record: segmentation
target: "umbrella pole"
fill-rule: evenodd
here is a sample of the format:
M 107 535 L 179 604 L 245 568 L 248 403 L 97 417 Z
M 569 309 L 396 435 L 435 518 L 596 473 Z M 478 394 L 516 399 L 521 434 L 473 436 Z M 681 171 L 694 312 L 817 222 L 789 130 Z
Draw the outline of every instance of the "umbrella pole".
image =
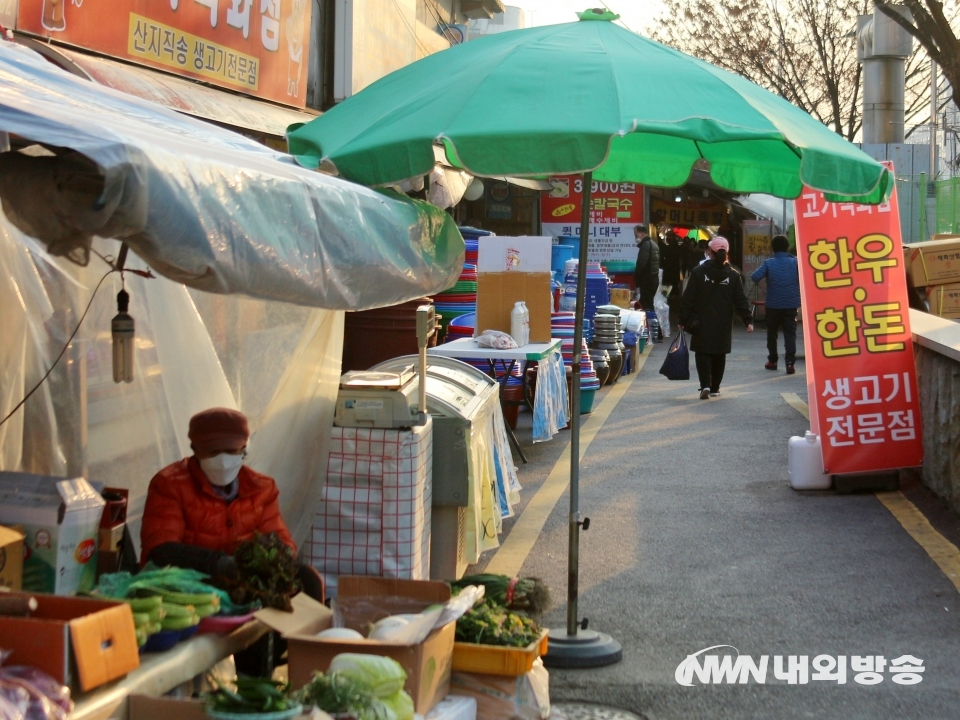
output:
M 572 368 L 570 464 L 568 566 L 567 621 L 565 630 L 555 629 L 550 631 L 549 650 L 543 661 L 549 667 L 585 668 L 608 665 L 622 660 L 622 649 L 619 643 L 606 634 L 587 629 L 587 619 L 580 623 L 578 609 L 579 554 L 579 534 L 582 526 L 585 531 L 589 526 L 589 519 L 581 520 L 579 509 L 580 421 L 580 397 L 583 327 L 585 303 L 588 249 L 590 234 L 590 212 L 592 189 L 592 172 L 585 172 L 582 177 L 583 187 L 575 317 Z

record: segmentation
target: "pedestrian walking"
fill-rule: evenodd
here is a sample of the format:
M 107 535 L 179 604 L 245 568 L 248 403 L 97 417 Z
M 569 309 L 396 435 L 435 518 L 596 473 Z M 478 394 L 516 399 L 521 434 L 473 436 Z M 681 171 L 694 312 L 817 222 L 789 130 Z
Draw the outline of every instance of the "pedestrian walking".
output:
M 800 304 L 800 293 L 798 263 L 797 258 L 789 253 L 789 239 L 783 235 L 776 235 L 772 241 L 773 257 L 766 260 L 750 277 L 756 283 L 766 277 L 766 312 L 768 359 L 764 367 L 769 370 L 776 370 L 778 365 L 778 333 L 782 328 L 784 339 L 786 374 L 795 374 L 797 315 L 797 310 Z
M 647 227 L 641 224 L 634 227 L 635 240 L 638 247 L 638 254 L 634 274 L 635 286 L 639 292 L 641 305 L 644 310 L 654 310 L 654 300 L 659 284 L 659 249 L 656 243 L 649 237 Z
M 734 315 L 739 314 L 749 332 L 753 332 L 751 312 L 740 276 L 728 263 L 729 243 L 723 236 L 715 236 L 708 244 L 709 259 L 694 269 L 682 298 L 680 313 L 680 326 L 692 335 L 690 348 L 695 354 L 695 361 L 700 383 L 699 398 L 718 397 L 725 368 L 726 355 L 732 350 L 732 330 Z

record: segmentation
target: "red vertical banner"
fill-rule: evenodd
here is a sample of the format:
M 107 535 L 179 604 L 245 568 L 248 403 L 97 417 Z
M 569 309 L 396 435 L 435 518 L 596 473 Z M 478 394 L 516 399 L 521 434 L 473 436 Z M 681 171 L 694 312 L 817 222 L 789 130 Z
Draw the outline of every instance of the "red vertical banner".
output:
M 876 206 L 827 202 L 823 194 L 807 187 L 795 202 L 797 248 L 800 271 L 806 367 L 812 430 L 820 435 L 825 473 L 833 474 L 886 470 L 922 464 L 920 414 L 896 188 L 887 202 Z

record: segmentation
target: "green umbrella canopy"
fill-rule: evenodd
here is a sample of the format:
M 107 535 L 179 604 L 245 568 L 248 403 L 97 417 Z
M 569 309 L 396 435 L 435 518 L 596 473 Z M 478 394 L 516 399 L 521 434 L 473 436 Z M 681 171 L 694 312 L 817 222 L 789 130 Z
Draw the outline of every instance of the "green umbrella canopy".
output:
M 585 12 L 580 22 L 513 31 L 484 37 L 429 56 L 388 75 L 311 122 L 288 130 L 289 151 L 304 165 L 334 170 L 341 176 L 366 185 L 389 184 L 428 173 L 434 165 L 433 143 L 442 141 L 450 163 L 478 176 L 539 176 L 592 171 L 594 180 L 676 187 L 686 184 L 694 167 L 707 170 L 716 185 L 737 193 L 765 193 L 789 199 L 800 195 L 802 183 L 835 196 L 855 197 L 859 202 L 879 202 L 890 192 L 891 175 L 878 163 L 801 110 L 747 80 L 631 32 L 611 22 L 617 15 Z

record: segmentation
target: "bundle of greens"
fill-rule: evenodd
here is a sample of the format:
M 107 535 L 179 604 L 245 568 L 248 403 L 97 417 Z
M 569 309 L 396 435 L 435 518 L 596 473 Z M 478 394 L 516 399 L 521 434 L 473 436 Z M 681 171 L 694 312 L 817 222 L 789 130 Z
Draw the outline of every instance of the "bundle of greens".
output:
M 212 680 L 216 690 L 204 696 L 204 703 L 207 710 L 226 713 L 255 714 L 279 712 L 296 708 L 299 704 L 287 695 L 289 687 L 284 683 L 267 678 L 252 678 L 238 677 L 235 681 L 236 691 L 229 688 L 226 684 Z
M 217 585 L 228 592 L 231 600 L 239 605 L 259 601 L 263 606 L 288 611 L 292 610 L 290 600 L 300 589 L 297 573 L 297 563 L 292 549 L 282 541 L 276 533 L 263 534 L 257 533 L 253 538 L 240 544 L 234 555 L 238 570 L 237 578 L 216 578 Z
M 535 641 L 540 635 L 541 631 L 539 625 L 525 613 L 512 611 L 485 598 L 484 601 L 476 605 L 456 622 L 456 640 L 461 642 L 514 647 L 525 647 Z
M 486 590 L 485 595 L 486 599 L 511 610 L 522 611 L 536 618 L 540 618 L 549 609 L 551 601 L 549 590 L 542 580 L 534 577 L 526 578 L 510 578 L 504 575 L 488 574 L 466 576 L 450 584 L 454 588 L 462 588 L 472 585 L 483 585 Z
M 326 674 L 315 673 L 313 680 L 295 695 L 305 707 L 314 706 L 332 715 L 349 714 L 357 720 L 414 720 L 414 704 L 411 697 L 403 690 L 407 674 L 395 660 L 385 657 L 353 653 L 344 653 L 334 657 Z

